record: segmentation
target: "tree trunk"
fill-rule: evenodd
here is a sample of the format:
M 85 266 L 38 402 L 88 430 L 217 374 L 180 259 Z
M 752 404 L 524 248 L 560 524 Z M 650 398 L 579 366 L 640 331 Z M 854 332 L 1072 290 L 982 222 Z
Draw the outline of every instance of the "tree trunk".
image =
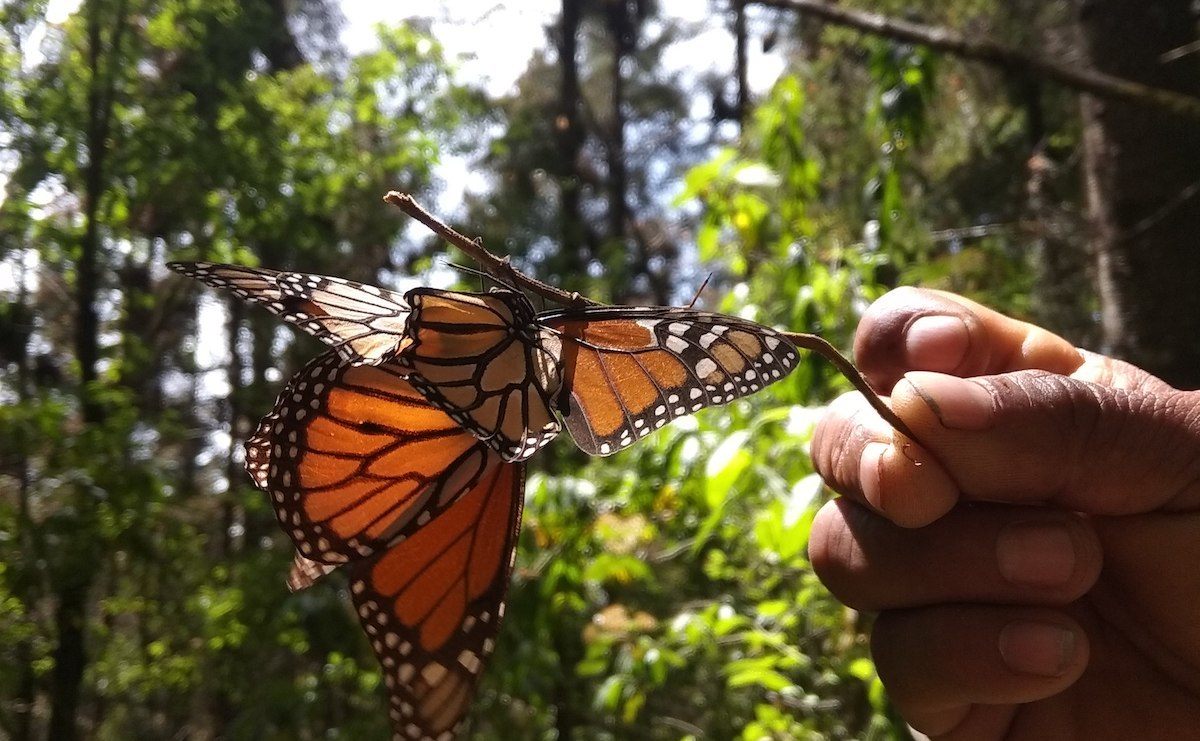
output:
M 19 467 L 18 503 L 16 517 L 22 564 L 12 564 L 23 572 L 14 587 L 26 613 L 32 613 L 40 596 L 40 565 L 45 559 L 40 537 L 30 511 L 30 500 L 34 474 L 26 442 L 22 440 Z M 32 638 L 23 638 L 15 649 L 18 677 L 14 702 L 14 721 L 11 728 L 12 741 L 29 741 L 33 733 L 33 710 L 37 701 L 38 685 Z M 24 409 L 32 395 L 29 349 L 29 332 L 25 330 L 19 338 L 16 350 L 18 406 Z M 23 250 L 19 258 L 17 279 L 19 316 L 22 322 L 32 327 L 32 311 L 28 309 L 29 298 L 27 289 L 26 254 Z
M 581 0 L 563 0 L 558 39 L 558 50 L 560 73 L 560 92 L 559 111 L 554 123 L 561 166 L 559 181 L 561 195 L 561 230 L 562 248 L 565 254 L 577 255 L 585 243 L 585 228 L 581 209 L 582 185 L 576 170 L 583 144 L 583 130 L 580 118 L 581 99 L 578 60 L 578 38 L 582 21 Z
M 1085 157 L 1084 168 L 1090 220 L 1096 252 L 1105 350 L 1139 365 L 1180 388 L 1200 388 L 1200 208 L 1200 128 L 1195 122 L 1147 107 L 1088 96 L 1083 101 Z M 1196 20 L 1189 0 L 1077 0 L 1078 23 L 1084 62 L 1102 71 L 1193 96 L 1200 96 L 1200 55 L 1190 54 L 1165 62 L 1162 55 L 1196 40 Z
M 88 660 L 85 641 L 87 599 L 90 576 L 83 576 L 73 585 L 60 589 L 59 601 L 55 613 L 55 627 L 58 637 L 58 643 L 54 652 L 54 668 L 51 690 L 52 705 L 48 737 L 57 741 L 72 741 L 79 736 L 76 720 L 81 692 L 82 676 Z
M 289 27 L 289 3 L 284 0 L 266 0 L 265 4 L 272 14 L 274 21 L 274 31 L 264 39 L 264 53 L 274 70 L 292 70 L 304 63 L 305 59 Z
M 750 94 L 748 78 L 748 33 L 746 20 L 746 0 L 734 0 L 733 7 L 734 12 L 735 58 L 735 70 L 736 92 L 735 109 L 736 119 L 740 125 L 744 124 L 750 105 Z
M 120 0 L 115 4 L 107 50 L 104 46 L 103 3 L 93 0 L 85 6 L 90 77 L 87 101 L 87 160 L 84 169 L 84 228 L 76 270 L 76 300 L 75 353 L 79 368 L 79 397 L 82 420 L 87 428 L 96 428 L 104 423 L 104 411 L 92 392 L 98 376 L 99 343 L 99 319 L 96 304 L 100 280 L 101 235 L 98 220 L 99 206 L 105 190 L 105 162 L 114 97 L 115 79 L 125 27 L 125 1 Z M 55 623 L 58 639 L 54 652 L 49 737 L 58 741 L 73 741 L 78 735 L 77 720 L 83 676 L 88 660 L 86 645 L 86 611 L 96 558 L 88 554 L 97 547 L 90 543 L 77 543 L 72 546 L 80 550 L 78 562 L 66 564 L 58 591 Z M 94 494 L 82 486 L 78 492 L 77 517 L 85 522 L 94 514 Z
M 611 76 L 610 125 L 608 135 L 607 157 L 609 202 L 608 211 L 608 238 L 616 242 L 624 241 L 627 221 L 629 217 L 627 200 L 628 180 L 625 158 L 625 115 L 624 111 L 625 83 L 622 67 L 630 51 L 633 20 L 626 16 L 627 9 L 624 3 L 612 3 L 608 9 L 608 24 L 613 50 L 610 72 Z
M 245 394 L 243 381 L 244 371 L 243 355 L 240 350 L 239 335 L 243 323 L 245 303 L 236 297 L 231 297 L 226 303 L 229 314 L 228 329 L 228 344 L 229 362 L 227 379 L 230 385 L 230 392 L 227 400 L 229 429 L 231 433 L 231 446 L 226 459 L 226 471 L 227 487 L 222 497 L 220 531 L 213 539 L 214 545 L 218 546 L 217 552 L 212 554 L 213 558 L 222 561 L 235 551 L 234 526 L 239 517 L 237 502 L 241 484 L 246 476 L 239 458 L 238 448 L 242 444 L 239 432 L 242 428 L 242 401 Z

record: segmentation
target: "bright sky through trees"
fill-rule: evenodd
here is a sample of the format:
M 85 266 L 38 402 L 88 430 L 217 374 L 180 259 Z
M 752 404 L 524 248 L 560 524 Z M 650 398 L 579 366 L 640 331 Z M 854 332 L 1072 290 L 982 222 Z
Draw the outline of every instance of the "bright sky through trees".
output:
M 519 2 L 499 3 L 488 0 L 466 0 L 425 5 L 420 13 L 405 12 L 397 4 L 372 2 L 368 0 L 342 0 L 341 5 L 347 23 L 342 35 L 343 42 L 351 53 L 374 47 L 376 38 L 375 27 L 379 23 L 394 24 L 408 17 L 431 17 L 436 19 L 432 30 L 447 48 L 450 57 L 463 57 L 462 75 L 464 79 L 486 84 L 489 94 L 504 94 L 525 67 L 532 51 L 545 43 L 544 26 L 555 18 L 560 0 L 523 0 Z M 429 13 L 430 5 L 437 8 Z
M 410 17 L 431 17 L 435 19 L 432 32 L 446 47 L 451 57 L 462 56 L 461 73 L 465 81 L 485 84 L 489 94 L 499 95 L 507 92 L 518 75 L 524 70 L 533 51 L 546 45 L 545 26 L 557 21 L 561 0 L 523 0 L 497 3 L 492 0 L 464 0 L 437 3 L 435 12 L 407 13 L 390 4 L 358 0 L 342 0 L 341 6 L 347 22 L 342 38 L 349 51 L 354 52 L 372 47 L 375 42 L 374 26 L 380 23 L 393 24 Z M 699 71 L 715 61 L 731 59 L 734 40 L 710 11 L 709 4 L 695 0 L 666 0 L 662 3 L 664 15 L 699 24 L 701 29 L 691 42 L 674 47 L 664 60 L 669 68 Z M 765 55 L 757 45 L 752 45 L 750 65 L 751 85 L 757 90 L 766 90 L 783 69 L 783 60 L 777 55 Z

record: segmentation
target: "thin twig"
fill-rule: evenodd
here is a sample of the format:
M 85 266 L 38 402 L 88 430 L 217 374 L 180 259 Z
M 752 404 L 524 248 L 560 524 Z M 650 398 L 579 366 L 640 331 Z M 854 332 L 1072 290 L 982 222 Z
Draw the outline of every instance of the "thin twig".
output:
M 669 716 L 657 716 L 653 720 L 663 725 L 697 738 L 703 738 L 705 734 L 704 730 L 691 723 L 681 719 Z
M 1193 53 L 1200 52 L 1200 40 L 1189 43 L 1171 50 L 1159 56 L 1159 61 L 1163 63 L 1170 63 Z
M 798 347 L 807 349 L 829 360 L 865 397 L 875 411 L 896 430 L 902 433 L 911 440 L 920 444 L 920 440 L 903 421 L 891 410 L 856 367 L 832 345 L 825 339 L 817 335 L 804 333 L 782 332 L 783 336 Z
M 1080 91 L 1109 99 L 1123 100 L 1149 105 L 1180 115 L 1200 120 L 1200 98 L 1167 89 L 1150 86 L 1088 68 L 1074 67 L 1044 58 L 1029 55 L 1020 50 L 983 37 L 968 37 L 946 28 L 916 23 L 888 16 L 859 10 L 821 0 L 752 0 L 752 4 L 797 12 L 867 33 L 926 46 L 936 50 L 999 67 L 1011 73 L 1040 76 Z
M 1183 206 L 1200 192 L 1200 178 L 1177 193 L 1170 199 L 1151 214 L 1141 220 L 1127 231 L 1119 236 L 1122 241 L 1131 241 L 1148 231 L 1170 216 L 1176 210 Z
M 965 227 L 931 231 L 930 238 L 936 242 L 950 242 L 982 238 L 1011 231 L 1020 225 L 1011 223 L 990 223 Z
M 577 293 L 570 293 L 525 275 L 513 267 L 509 257 L 500 257 L 484 248 L 480 239 L 472 240 L 450 227 L 419 205 L 409 194 L 392 191 L 385 195 L 384 201 L 395 206 L 465 253 L 481 265 L 486 272 L 500 281 L 514 285 L 551 301 L 565 306 L 598 305 L 595 301 L 586 298 Z

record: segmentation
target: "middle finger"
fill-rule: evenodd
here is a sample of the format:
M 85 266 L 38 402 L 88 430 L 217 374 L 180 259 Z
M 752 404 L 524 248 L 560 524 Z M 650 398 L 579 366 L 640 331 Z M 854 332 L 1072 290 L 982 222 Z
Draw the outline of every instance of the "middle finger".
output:
M 1093 586 L 1100 573 L 1102 557 L 1098 537 L 1087 519 L 1059 509 L 980 504 L 962 505 L 932 524 L 918 529 L 900 527 L 857 503 L 843 498 L 829 503 L 818 513 L 812 529 L 809 551 L 814 570 L 838 600 L 856 609 L 877 610 L 955 603 L 1064 605 L 1078 598 Z

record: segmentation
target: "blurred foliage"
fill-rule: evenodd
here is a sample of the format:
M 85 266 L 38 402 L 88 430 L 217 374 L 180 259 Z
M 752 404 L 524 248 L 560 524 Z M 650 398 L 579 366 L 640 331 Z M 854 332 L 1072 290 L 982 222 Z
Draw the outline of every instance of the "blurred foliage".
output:
M 712 270 L 700 306 L 824 336 L 845 348 L 864 307 L 894 285 L 917 283 L 961 291 L 1019 315 L 1030 312 L 1034 270 L 1022 230 L 1025 111 L 997 83 L 923 49 L 806 25 L 783 28 L 788 71 L 757 99 L 738 133 L 689 104 L 707 93 L 699 76 L 667 71 L 662 61 L 697 32 L 654 3 L 634 4 L 625 106 L 631 220 L 654 250 L 625 235 L 602 234 L 610 123 L 599 109 L 614 85 L 604 4 L 585 3 L 580 63 L 588 129 L 579 164 L 563 165 L 553 144 L 560 59 L 535 53 L 514 94 L 495 101 L 461 82 L 443 48 L 420 21 L 381 30 L 378 49 L 349 57 L 327 39 L 306 40 L 295 30 L 338 26 L 334 6 L 310 0 L 279 17 L 280 3 L 183 0 L 89 0 L 61 25 L 44 24 L 45 1 L 0 6 L 0 143 L 7 180 L 0 212 L 0 398 L 0 736 L 43 739 L 51 704 L 56 608 L 73 577 L 86 573 L 88 658 L 78 725 L 85 738 L 361 739 L 388 734 L 378 672 L 337 577 L 293 596 L 282 585 L 291 553 L 267 503 L 240 472 L 240 442 L 312 346 L 261 315 L 165 275 L 164 260 L 201 258 L 333 274 L 392 285 L 431 269 L 442 248 L 411 232 L 378 201 L 392 187 L 432 199 L 439 163 L 465 157 L 490 186 L 467 199 L 466 234 L 479 234 L 533 273 L 601 297 L 650 295 L 663 281 L 684 302 Z M 806 542 L 816 510 L 826 499 L 806 450 L 823 405 L 849 387 L 828 365 L 814 360 L 763 393 L 676 423 L 614 458 L 587 460 L 563 440 L 535 460 L 507 623 L 472 716 L 475 738 L 730 739 L 900 738 L 908 734 L 888 706 L 867 651 L 868 618 L 835 603 L 810 571 Z M 82 426 L 72 334 L 84 200 L 99 198 L 101 355 L 94 396 L 104 409 L 103 424 Z M 572 255 L 558 249 L 564 181 L 583 177 L 583 216 L 599 237 Z M 945 10 L 947 23 L 992 23 L 1004 32 L 1033 34 L 1006 5 L 983 0 Z M 1051 142 L 1069 153 L 1078 135 L 1050 100 Z M 98 89 L 112 126 L 100 149 L 92 149 Z M 1076 192 L 1065 187 L 1060 212 L 1077 212 Z M 909 3 L 878 2 L 880 11 L 917 12 Z M 88 182 L 89 165 L 102 155 L 101 182 Z M 88 17 L 101 27 L 99 48 L 88 39 Z M 959 229 L 995 225 L 977 238 Z

